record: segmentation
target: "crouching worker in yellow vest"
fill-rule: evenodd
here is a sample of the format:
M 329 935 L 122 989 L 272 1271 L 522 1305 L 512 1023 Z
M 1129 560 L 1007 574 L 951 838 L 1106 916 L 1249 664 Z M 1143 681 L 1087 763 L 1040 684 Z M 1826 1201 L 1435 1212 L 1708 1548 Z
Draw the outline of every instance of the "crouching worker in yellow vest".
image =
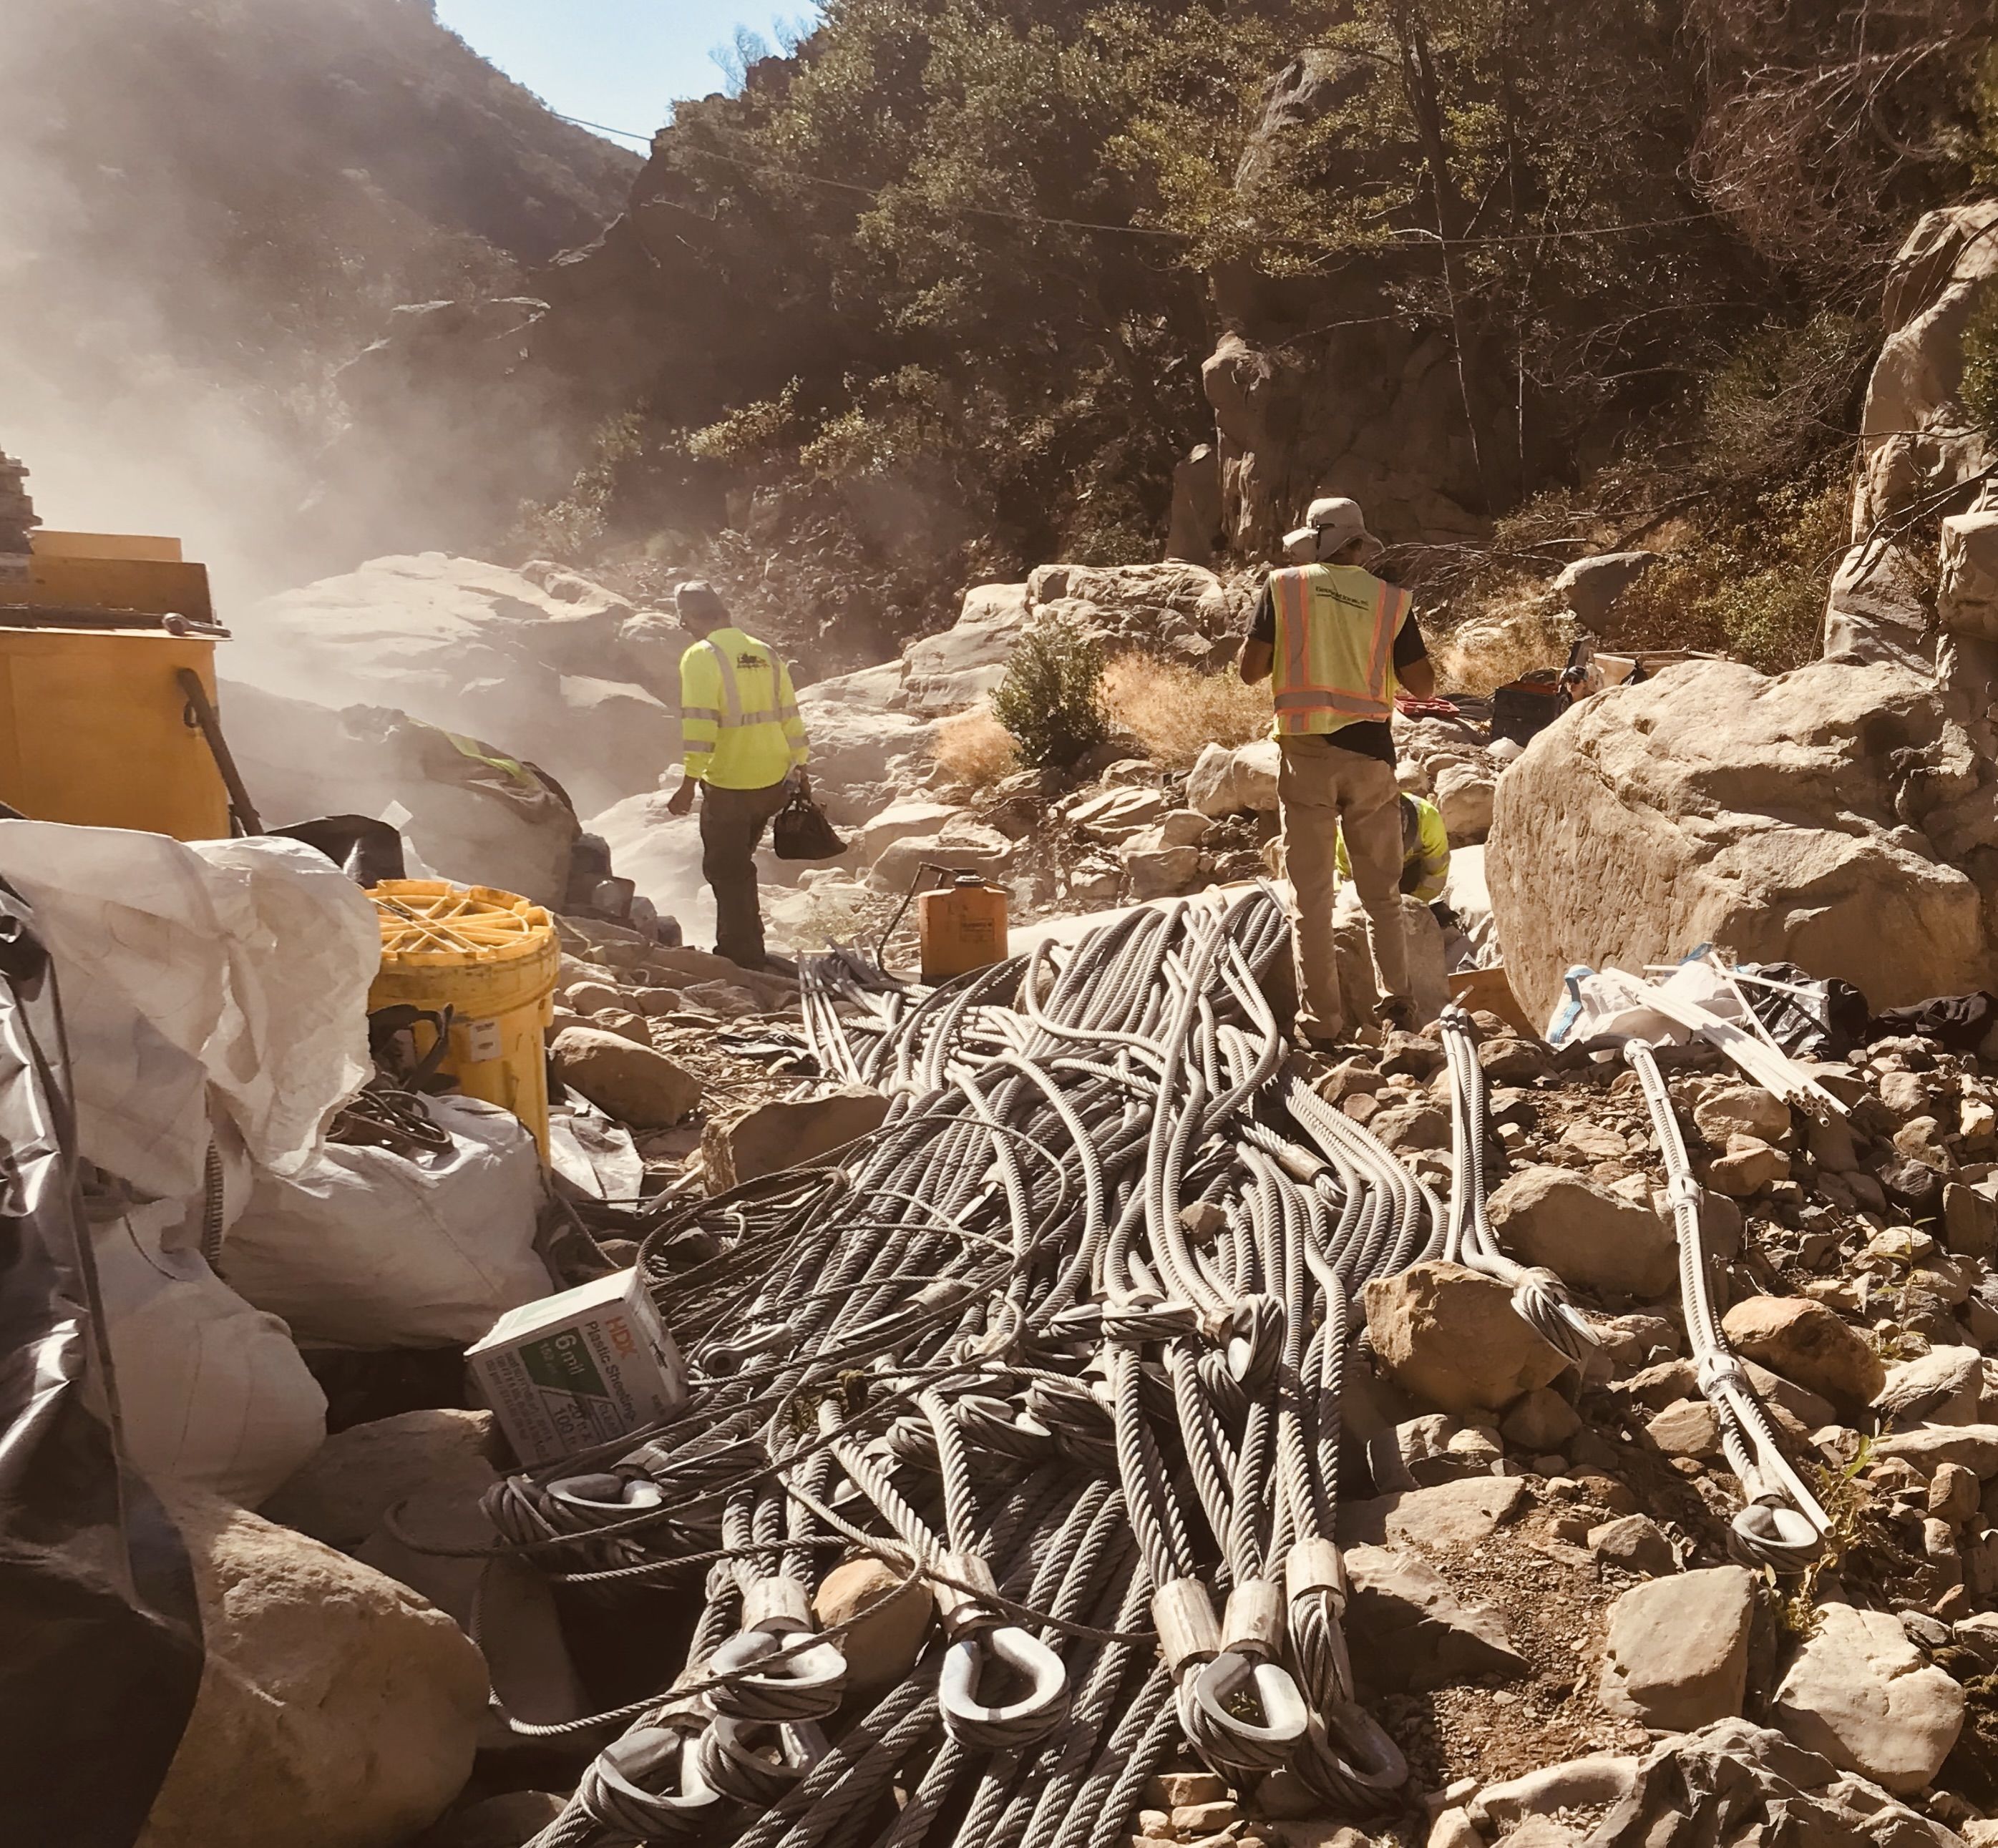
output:
M 714 891 L 717 910 L 717 953 L 746 969 L 764 967 L 766 955 L 754 855 L 767 825 L 796 788 L 807 790 L 807 743 L 788 666 L 766 644 L 732 625 L 722 598 L 706 583 L 692 582 L 680 586 L 675 598 L 681 626 L 697 639 L 682 656 L 679 671 L 683 779 L 667 805 L 674 815 L 687 814 L 700 789 L 703 877 Z
M 1293 937 L 1299 1000 L 1298 1039 L 1308 1047 L 1329 1047 L 1348 1038 L 1334 955 L 1333 910 L 1340 834 L 1364 912 L 1384 1024 L 1407 1025 L 1412 1014 L 1399 892 L 1405 858 L 1395 748 L 1389 724 L 1398 686 L 1420 699 L 1433 696 L 1436 681 L 1407 592 L 1372 575 L 1361 562 L 1379 551 L 1355 502 L 1332 497 L 1312 502 L 1304 527 L 1284 536 L 1285 554 L 1296 562 L 1271 573 L 1239 653 L 1239 672 L 1251 685 L 1272 676 L 1276 734 L 1281 751 L 1278 796 L 1287 868 L 1293 890 Z
M 1402 860 L 1399 891 L 1427 906 L 1440 899 L 1447 882 L 1450 853 L 1447 827 L 1437 807 L 1425 799 L 1404 792 L 1399 800 Z M 1342 831 L 1336 851 L 1336 869 L 1340 884 L 1353 879 L 1348 854 Z

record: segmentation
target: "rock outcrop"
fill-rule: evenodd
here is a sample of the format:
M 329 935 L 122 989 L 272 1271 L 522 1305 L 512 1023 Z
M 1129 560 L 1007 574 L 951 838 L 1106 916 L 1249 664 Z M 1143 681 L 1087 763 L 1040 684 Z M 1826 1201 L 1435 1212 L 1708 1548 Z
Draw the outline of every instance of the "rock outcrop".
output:
M 1964 331 L 1974 308 L 1998 276 L 1998 201 L 1986 200 L 1927 213 L 1897 251 L 1884 294 L 1885 341 L 1870 378 L 1861 426 L 1861 468 L 1854 498 L 1852 548 L 1834 582 L 1827 609 L 1823 649 L 1827 658 L 1855 661 L 1929 658 L 1934 655 L 1930 624 L 1938 613 L 1907 554 L 1879 529 L 1915 502 L 1951 482 L 1968 482 L 1993 460 L 1990 438 L 1965 411 L 1959 396 L 1965 373 Z M 1951 538 L 1945 528 L 1943 630 L 1991 637 L 1982 617 L 1959 596 Z
M 374 558 L 355 570 L 267 599 L 242 621 L 229 659 L 233 676 L 264 689 L 337 706 L 391 706 L 444 730 L 493 741 L 515 757 L 536 763 L 559 779 L 585 815 L 653 784 L 679 757 L 677 682 L 648 686 L 657 652 L 627 652 L 624 632 L 638 613 L 627 601 L 590 585 L 582 596 L 552 594 L 529 575 L 475 560 L 431 553 Z
M 1850 980 L 1878 1007 L 1998 984 L 1998 950 L 1989 920 L 1998 907 L 1998 819 L 1969 734 L 1938 705 L 1932 683 L 1907 670 L 1820 663 L 1772 679 L 1734 662 L 1700 661 L 1586 699 L 1542 733 L 1499 782 L 1485 865 L 1511 983 L 1530 1016 L 1546 1019 L 1572 964 L 1640 969 L 1709 941 L 1747 960 L 1792 960 L 1816 975 Z

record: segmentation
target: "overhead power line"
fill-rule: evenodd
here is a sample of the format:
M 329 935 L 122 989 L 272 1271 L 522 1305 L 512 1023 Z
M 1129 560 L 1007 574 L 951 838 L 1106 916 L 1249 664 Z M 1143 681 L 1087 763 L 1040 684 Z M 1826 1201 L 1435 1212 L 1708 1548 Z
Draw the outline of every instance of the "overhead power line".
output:
M 1471 248 L 1608 237 L 1704 222 L 1721 217 L 1719 212 L 1708 211 L 1678 216 L 1613 224 L 1450 239 L 1418 227 L 1395 229 L 1390 235 L 1396 239 L 1452 248 Z M 1166 228 L 1091 220 L 960 203 L 939 203 L 938 209 L 946 214 L 966 215 L 1021 223 L 1188 242 L 1190 234 Z M 735 157 L 707 147 L 692 150 L 701 157 L 774 177 L 821 187 L 880 202 L 889 190 L 836 179 L 783 165 L 768 156 Z M 651 145 L 653 137 L 551 111 L 570 124 Z M 710 124 L 724 134 L 737 133 Z

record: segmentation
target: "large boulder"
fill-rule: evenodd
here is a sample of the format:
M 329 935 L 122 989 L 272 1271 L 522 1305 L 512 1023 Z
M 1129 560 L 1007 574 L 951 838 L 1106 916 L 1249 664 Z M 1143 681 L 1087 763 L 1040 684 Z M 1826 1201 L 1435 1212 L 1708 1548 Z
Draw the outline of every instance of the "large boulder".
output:
M 1496 779 L 1489 769 L 1475 762 L 1458 761 L 1443 764 L 1436 772 L 1433 781 L 1433 797 L 1452 844 L 1474 845 L 1483 841 L 1490 828 L 1496 796 Z
M 1708 940 L 1747 960 L 1792 960 L 1817 975 L 1851 980 L 1879 1007 L 1998 985 L 1998 960 L 1983 907 L 1998 904 L 1998 856 L 1985 855 L 1988 893 L 1957 864 L 1998 826 L 1967 737 L 1936 702 L 1932 684 L 1906 670 L 1820 662 L 1772 679 L 1736 662 L 1689 662 L 1582 701 L 1539 735 L 1499 782 L 1485 865 L 1509 977 L 1530 1015 L 1547 1017 L 1572 964 L 1643 968 Z
M 232 677 L 268 691 L 334 706 L 391 706 L 446 731 L 500 741 L 507 751 L 553 773 L 585 813 L 649 786 L 679 756 L 676 689 L 666 700 L 639 683 L 620 639 L 631 606 L 600 590 L 586 599 L 553 596 L 526 575 L 479 561 L 431 552 L 374 558 L 352 571 L 268 598 L 241 619 L 229 654 Z
M 397 1582 L 322 1544 L 209 1497 L 171 1494 L 168 1508 L 185 1543 L 199 1604 L 206 1654 L 195 1708 L 138 1844 L 147 1848 L 382 1848 L 425 1829 L 457 1794 L 469 1774 L 488 1691 L 480 1652 L 451 1618 Z
M 1536 1166 L 1516 1171 L 1495 1190 L 1488 1204 L 1489 1217 L 1502 1248 L 1524 1263 L 1545 1267 L 1577 1287 L 1644 1300 L 1671 1292 L 1677 1277 L 1677 1243 L 1673 1231 L 1650 1209 L 1613 1194 L 1564 1168 Z
M 1460 1415 L 1474 1410 L 1500 1411 L 1524 1393 L 1551 1383 L 1569 1365 L 1564 1356 L 1517 1314 L 1506 1287 L 1491 1277 L 1448 1263 L 1426 1261 L 1391 1277 L 1370 1281 L 1364 1289 L 1367 1325 L 1375 1352 L 1398 1383 L 1420 1401 Z
M 1235 748 L 1215 743 L 1205 746 L 1187 778 L 1184 796 L 1188 808 L 1214 819 L 1243 812 L 1274 814 L 1278 809 L 1277 782 L 1281 765 L 1281 748 L 1274 738 L 1263 738 Z
M 1280 539 L 1315 496 L 1331 492 L 1357 498 L 1366 510 L 1370 528 L 1391 543 L 1419 537 L 1467 539 L 1482 530 L 1482 521 L 1468 509 L 1479 497 L 1475 475 L 1461 440 L 1462 399 L 1447 339 L 1346 310 L 1335 299 L 1331 331 L 1301 333 L 1275 316 L 1224 334 L 1202 368 L 1202 386 L 1215 415 L 1222 466 L 1225 529 L 1230 544 L 1245 554 L 1275 556 Z M 1339 80 L 1320 86 L 1301 74 L 1328 54 L 1308 54 L 1277 81 L 1281 88 L 1296 74 L 1306 88 L 1329 94 Z
M 1830 1603 L 1819 1605 L 1813 1628 L 1775 1695 L 1770 1716 L 1796 1743 L 1898 1794 L 1920 1790 L 1935 1776 L 1962 1732 L 1965 1705 L 1963 1688 L 1949 1674 L 1926 1662 L 1894 1614 Z
M 903 704 L 909 710 L 931 718 L 966 709 L 994 690 L 1004 677 L 1007 660 L 1031 615 L 1028 586 L 1017 584 L 992 584 L 973 587 L 965 593 L 957 620 L 949 630 L 911 642 L 904 650 L 900 669 Z
M 1372 1021 L 1380 997 L 1371 947 L 1368 921 L 1356 886 L 1349 882 L 1339 888 L 1333 912 L 1335 962 L 1346 1021 L 1356 1024 Z M 1415 1021 L 1419 1024 L 1436 1019 L 1450 1000 L 1442 929 L 1429 907 L 1405 895 L 1400 900 Z
M 314 1457 L 261 1505 L 262 1515 L 343 1551 L 352 1551 L 376 1531 L 389 1511 L 421 1490 L 441 1487 L 455 1490 L 473 1504 L 493 1483 L 493 1418 L 490 1411 L 441 1408 L 413 1411 L 348 1428 L 328 1438 Z
M 563 1642 L 549 1580 L 528 1560 L 486 1556 L 500 1539 L 482 1508 L 483 1498 L 501 1480 L 492 1457 L 493 1419 L 489 1411 L 414 1411 L 347 1428 L 328 1439 L 317 1456 L 262 1505 L 262 1515 L 343 1551 L 426 1598 L 478 1637 L 493 1687 L 506 1710 L 529 1722 L 550 1723 L 573 1719 L 586 1711 Z M 503 1726 L 489 1719 L 481 1744 L 490 1748 L 520 1744 Z
M 520 748 L 505 738 L 485 740 L 453 734 L 388 706 L 333 707 L 240 683 L 224 682 L 217 697 L 225 733 L 262 824 L 274 830 L 332 813 L 378 817 L 398 807 L 406 815 L 399 828 L 414 856 L 434 873 L 464 883 L 491 885 L 552 907 L 564 902 L 580 822 L 568 803 L 514 755 Z
M 1651 551 L 1636 550 L 1592 555 L 1572 561 L 1557 575 L 1551 589 L 1554 599 L 1586 628 L 1596 628 L 1626 590 L 1647 571 L 1661 561 L 1661 555 Z
M 900 798 L 921 780 L 936 725 L 921 710 L 904 710 L 900 665 L 892 662 L 817 682 L 799 690 L 798 701 L 811 752 L 810 769 L 815 797 L 835 822 L 842 827 L 856 825 Z

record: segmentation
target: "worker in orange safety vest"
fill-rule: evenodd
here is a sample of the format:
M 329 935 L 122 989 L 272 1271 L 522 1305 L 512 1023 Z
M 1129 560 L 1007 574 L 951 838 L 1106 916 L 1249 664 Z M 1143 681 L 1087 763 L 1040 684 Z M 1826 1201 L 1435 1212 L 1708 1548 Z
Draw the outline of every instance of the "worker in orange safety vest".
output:
M 1406 591 L 1371 575 L 1363 563 L 1381 550 L 1353 500 L 1324 497 L 1311 503 L 1304 525 L 1284 538 L 1290 565 L 1271 572 L 1239 651 L 1239 673 L 1248 684 L 1273 679 L 1274 732 L 1281 751 L 1278 796 L 1292 907 L 1300 1044 L 1325 1050 L 1349 1038 L 1335 963 L 1333 917 L 1340 838 L 1366 916 L 1383 1024 L 1407 1026 L 1412 1014 L 1399 887 L 1403 862 L 1402 822 L 1391 720 L 1398 688 L 1420 699 L 1433 696 L 1436 678 Z

